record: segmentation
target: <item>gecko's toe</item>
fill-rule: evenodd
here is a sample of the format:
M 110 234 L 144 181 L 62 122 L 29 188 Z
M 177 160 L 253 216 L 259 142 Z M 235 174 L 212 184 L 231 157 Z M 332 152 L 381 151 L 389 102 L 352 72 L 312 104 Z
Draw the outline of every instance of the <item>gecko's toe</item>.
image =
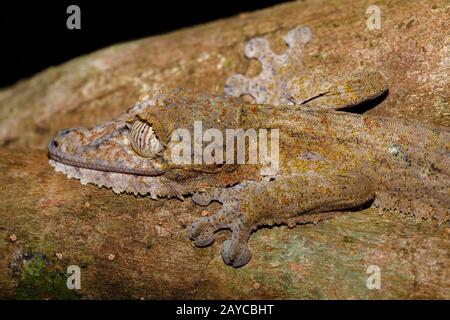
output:
M 232 266 L 236 268 L 240 267 L 248 263 L 252 256 L 251 252 L 248 246 L 248 241 L 250 236 L 250 232 L 240 224 L 236 225 L 232 228 L 232 236 L 231 240 L 227 240 L 223 242 L 221 252 L 222 257 L 225 263 Z
M 194 222 L 191 226 L 189 236 L 191 240 L 193 240 L 195 245 L 199 247 L 204 247 L 209 245 L 214 242 L 214 233 L 215 231 L 210 221 L 210 217 L 203 217 Z
M 190 237 L 194 242 L 196 246 L 202 247 L 210 245 L 214 240 L 214 233 L 219 230 L 230 227 L 230 223 L 229 219 L 230 217 L 225 210 L 220 210 L 213 215 L 209 217 L 202 217 L 193 222 L 191 226 L 190 233 Z M 217 198 L 218 194 L 212 197 Z
M 231 96 L 238 97 L 242 95 L 243 93 L 247 91 L 250 85 L 250 80 L 245 77 L 244 76 L 239 74 L 235 74 L 235 75 L 230 76 L 227 80 L 224 87 L 224 91 L 226 95 Z
M 241 244 L 237 243 L 233 243 L 233 240 L 225 240 L 222 245 L 221 253 L 223 260 L 227 265 L 232 265 L 235 269 L 245 265 L 250 261 L 252 256 L 251 252 L 248 247 L 247 243 Z

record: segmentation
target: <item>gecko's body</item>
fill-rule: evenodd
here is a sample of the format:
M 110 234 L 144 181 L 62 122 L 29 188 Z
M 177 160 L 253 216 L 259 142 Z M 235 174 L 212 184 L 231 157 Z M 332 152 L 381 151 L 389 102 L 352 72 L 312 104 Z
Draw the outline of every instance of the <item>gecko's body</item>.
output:
M 444 129 L 429 127 L 413 122 L 327 110 L 344 108 L 378 97 L 386 91 L 386 86 L 377 73 L 359 73 L 321 86 L 321 91 L 304 93 L 305 81 L 300 77 L 285 77 L 270 90 L 276 74 L 269 72 L 260 88 L 250 85 L 240 76 L 230 78 L 226 88 L 230 96 L 250 92 L 261 103 L 270 102 L 270 104 L 247 104 L 236 98 L 177 90 L 148 95 L 115 120 L 90 129 L 79 128 L 63 130 L 49 143 L 50 163 L 58 170 L 81 181 L 111 188 L 116 192 L 128 192 L 138 194 L 150 194 L 153 198 L 192 195 L 193 201 L 203 206 L 217 200 L 223 204 L 222 210 L 209 217 L 203 217 L 192 224 L 190 235 L 198 246 L 205 246 L 213 242 L 215 231 L 225 228 L 232 229 L 232 238 L 223 243 L 222 255 L 226 263 L 238 267 L 247 263 L 251 257 L 247 244 L 250 233 L 260 226 L 286 223 L 290 225 L 321 220 L 338 212 L 351 211 L 370 206 L 412 214 L 419 218 L 435 218 L 440 222 L 449 221 L 450 195 L 450 132 Z M 279 170 L 268 173 L 265 169 L 266 164 L 174 163 L 169 155 L 180 144 L 172 134 L 181 127 L 194 136 L 194 121 L 202 121 L 203 130 L 214 129 L 225 134 L 227 129 L 279 130 Z M 300 39 L 309 39 L 304 29 L 300 29 Z

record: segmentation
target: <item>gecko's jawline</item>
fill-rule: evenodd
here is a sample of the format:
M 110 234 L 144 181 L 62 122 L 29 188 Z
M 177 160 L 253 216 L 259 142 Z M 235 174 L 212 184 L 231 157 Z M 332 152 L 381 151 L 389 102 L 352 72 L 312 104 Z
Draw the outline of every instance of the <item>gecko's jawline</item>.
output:
M 165 173 L 165 171 L 149 172 L 144 170 L 132 169 L 126 169 L 118 167 L 101 165 L 93 164 L 88 164 L 73 160 L 67 159 L 62 158 L 56 155 L 49 154 L 49 158 L 62 164 L 69 165 L 74 167 L 92 170 L 106 172 L 126 174 L 132 175 L 149 176 L 157 176 L 161 175 Z
M 48 154 L 49 158 L 59 163 L 79 168 L 105 172 L 117 173 L 133 175 L 146 176 L 158 176 L 162 175 L 167 171 L 163 170 L 158 170 L 152 171 L 121 167 L 117 166 L 103 165 L 101 164 L 87 163 L 72 159 L 68 157 L 64 157 L 55 152 L 51 152 L 50 147 Z

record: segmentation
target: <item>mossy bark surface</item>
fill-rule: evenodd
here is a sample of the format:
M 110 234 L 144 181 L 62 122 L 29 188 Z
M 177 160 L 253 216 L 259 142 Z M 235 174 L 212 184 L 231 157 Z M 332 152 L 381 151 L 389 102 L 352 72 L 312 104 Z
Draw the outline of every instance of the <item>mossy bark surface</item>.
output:
M 237 270 L 225 265 L 220 256 L 220 244 L 229 234 L 224 230 L 217 242 L 208 248 L 196 249 L 188 239 L 188 226 L 206 209 L 195 205 L 188 199 L 183 202 L 176 199 L 155 201 L 148 198 L 114 194 L 111 190 L 82 185 L 54 171 L 47 163 L 46 145 L 53 134 L 63 127 L 90 126 L 120 113 L 148 89 L 162 87 L 182 87 L 202 91 L 222 92 L 225 79 L 233 73 L 258 74 L 258 64 L 242 57 L 245 42 L 255 36 L 268 36 L 274 51 L 282 52 L 285 47 L 281 37 L 295 25 L 307 25 L 312 29 L 313 39 L 305 48 L 304 64 L 307 71 L 317 69 L 330 74 L 346 73 L 358 68 L 378 70 L 387 78 L 390 90 L 388 98 L 368 113 L 413 119 L 446 126 L 450 125 L 448 73 L 450 69 L 449 9 L 447 1 L 379 1 L 382 17 L 382 29 L 369 31 L 366 26 L 366 9 L 370 2 L 343 0 L 295 2 L 155 37 L 113 46 L 49 69 L 0 92 L 0 238 L 0 297 L 29 299 L 42 298 L 145 298 L 254 299 L 377 298 L 450 298 L 450 229 L 430 221 L 418 223 L 411 217 L 378 213 L 372 209 L 347 214 L 321 223 L 288 228 L 284 226 L 260 229 L 249 240 L 254 257 L 248 265 Z M 65 271 L 70 264 L 81 267 L 81 289 L 75 292 L 65 289 Z M 369 265 L 378 265 L 381 271 L 381 289 L 369 290 L 366 285 Z M 213 204 L 205 210 L 214 211 L 219 205 Z

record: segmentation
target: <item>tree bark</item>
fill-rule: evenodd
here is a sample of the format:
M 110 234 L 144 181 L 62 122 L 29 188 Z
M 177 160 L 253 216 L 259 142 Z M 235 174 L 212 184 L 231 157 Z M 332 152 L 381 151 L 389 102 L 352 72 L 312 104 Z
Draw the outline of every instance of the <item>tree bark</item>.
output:
M 287 31 L 297 25 L 308 25 L 313 33 L 313 40 L 305 47 L 304 58 L 305 71 L 319 69 L 326 74 L 346 73 L 356 69 L 380 70 L 389 83 L 389 97 L 368 113 L 414 119 L 446 126 L 450 126 L 449 89 L 450 56 L 448 8 L 447 1 L 379 1 L 382 23 L 380 30 L 368 30 L 366 25 L 368 1 L 341 0 L 292 2 L 264 10 L 107 48 L 44 71 L 0 92 L 0 184 L 0 265 L 0 298 L 228 298 L 328 298 L 450 298 L 449 249 L 449 228 L 429 221 L 418 224 L 410 217 L 380 214 L 372 209 L 356 212 L 314 225 L 264 228 L 253 234 L 250 241 L 253 257 L 249 264 L 237 270 L 226 266 L 220 258 L 220 243 L 230 235 L 222 231 L 217 242 L 208 248 L 194 248 L 188 238 L 188 226 L 204 209 L 189 201 L 169 200 L 154 201 L 148 198 L 114 194 L 111 190 L 82 185 L 54 171 L 47 163 L 46 145 L 53 134 L 63 127 L 90 126 L 120 113 L 148 89 L 162 87 L 183 87 L 201 91 L 222 92 L 226 78 L 235 73 L 258 74 L 258 63 L 244 59 L 243 50 L 246 41 L 255 36 L 268 36 L 274 51 L 282 52 L 285 46 L 282 40 Z M 81 289 L 75 292 L 66 289 L 65 274 L 68 265 L 81 266 Z M 366 285 L 369 265 L 379 266 L 381 271 L 381 289 L 369 290 Z M 212 212 L 219 207 L 215 204 L 205 210 Z

